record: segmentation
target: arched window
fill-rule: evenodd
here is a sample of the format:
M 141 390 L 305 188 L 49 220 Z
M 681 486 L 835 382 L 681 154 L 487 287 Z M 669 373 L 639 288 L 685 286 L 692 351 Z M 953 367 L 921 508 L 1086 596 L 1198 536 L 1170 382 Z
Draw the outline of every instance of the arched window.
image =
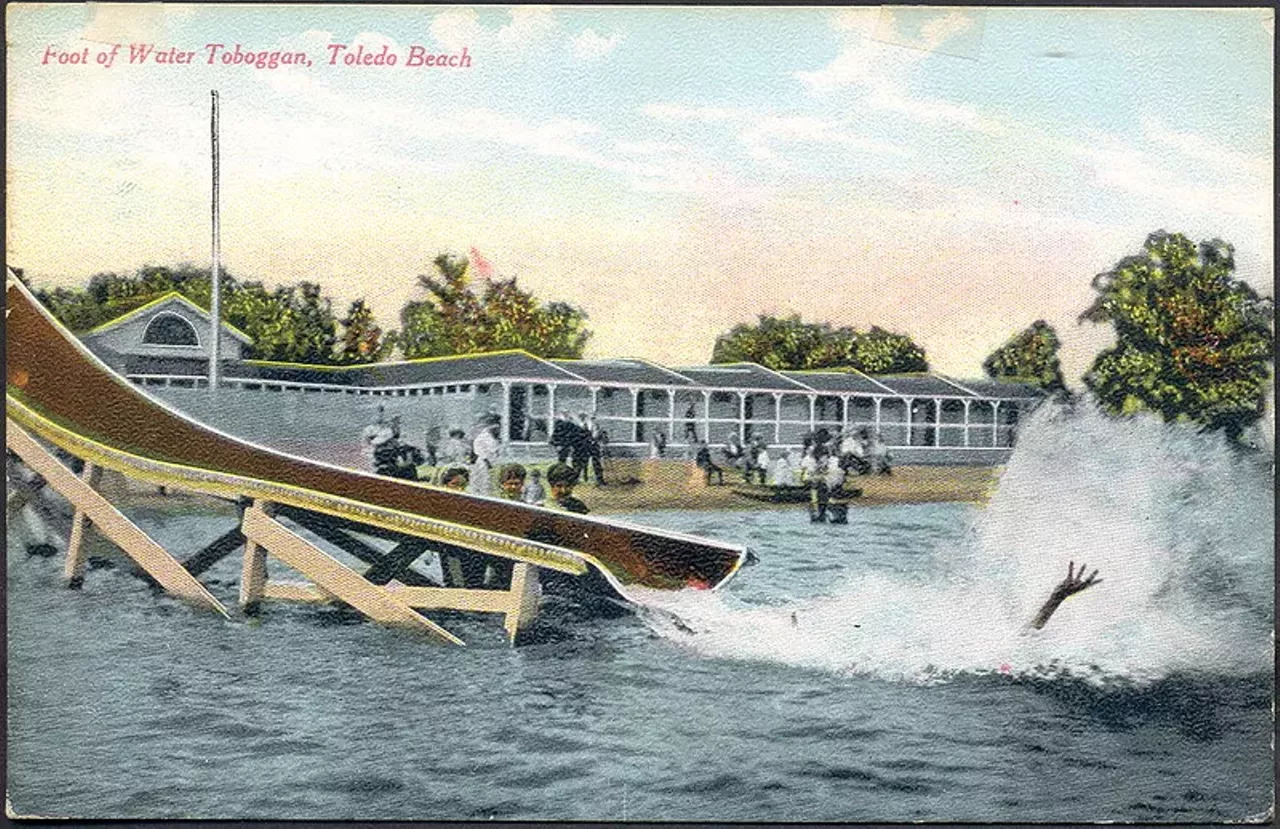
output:
M 199 346 L 199 341 L 196 331 L 190 322 L 177 314 L 169 313 L 162 313 L 153 318 L 146 328 L 142 342 L 148 344 L 170 346 Z

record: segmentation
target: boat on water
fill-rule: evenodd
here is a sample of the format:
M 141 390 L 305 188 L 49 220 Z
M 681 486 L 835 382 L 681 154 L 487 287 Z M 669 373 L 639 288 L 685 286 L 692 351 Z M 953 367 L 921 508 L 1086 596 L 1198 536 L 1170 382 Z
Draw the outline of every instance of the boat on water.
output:
M 808 504 L 811 497 L 809 486 L 804 485 L 744 485 L 731 489 L 734 494 L 756 501 L 779 504 Z M 845 503 L 862 496 L 862 489 L 856 487 L 845 487 L 829 496 L 829 503 Z

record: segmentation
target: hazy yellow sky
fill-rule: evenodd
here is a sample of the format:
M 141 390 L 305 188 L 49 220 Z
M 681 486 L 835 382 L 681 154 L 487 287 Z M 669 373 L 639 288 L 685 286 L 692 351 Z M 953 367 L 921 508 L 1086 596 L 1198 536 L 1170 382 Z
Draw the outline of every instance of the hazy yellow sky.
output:
M 707 361 L 716 334 L 764 312 L 904 331 L 925 346 L 934 369 L 976 377 L 985 354 L 1038 317 L 1058 326 L 1068 376 L 1079 375 L 1108 333 L 1074 321 L 1091 300 L 1090 279 L 1161 228 L 1234 242 L 1242 276 L 1269 294 L 1272 277 L 1272 14 L 1270 10 L 894 9 L 765 9 L 95 6 L 8 6 L 8 260 L 42 283 L 74 284 L 101 270 L 129 271 L 145 263 L 209 262 L 209 89 L 221 90 L 224 264 L 241 279 L 318 281 L 343 302 L 363 295 L 388 327 L 437 252 L 480 249 L 501 275 L 514 275 L 543 298 L 569 300 L 590 312 L 593 356 L 637 356 L 675 365 Z M 312 64 L 256 69 L 207 61 L 209 42 L 253 52 L 303 53 Z M 399 56 L 397 67 L 328 65 L 335 44 Z M 430 53 L 470 55 L 470 68 L 428 69 L 403 66 L 413 45 Z M 129 43 L 193 52 L 191 64 L 129 63 Z M 57 62 L 87 48 L 88 66 Z M 96 61 L 116 43 L 122 46 L 109 68 Z

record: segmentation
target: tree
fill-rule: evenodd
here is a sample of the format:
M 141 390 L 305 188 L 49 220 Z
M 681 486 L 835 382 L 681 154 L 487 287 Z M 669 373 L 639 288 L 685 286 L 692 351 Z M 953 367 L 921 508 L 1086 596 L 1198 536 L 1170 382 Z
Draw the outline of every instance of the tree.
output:
M 907 336 L 890 332 L 874 326 L 865 334 L 848 327 L 833 328 L 829 323 L 807 323 L 794 314 L 789 317 L 759 316 L 756 324 L 739 324 L 715 340 L 711 363 L 754 362 L 775 370 L 802 370 L 828 368 L 852 368 L 871 373 L 924 371 L 928 369 L 924 351 Z
M 991 379 L 1023 382 L 1054 393 L 1066 392 L 1066 386 L 1062 375 L 1058 356 L 1060 342 L 1054 328 L 1043 320 L 1037 320 L 1027 328 L 1015 335 L 986 358 L 983 364 L 984 371 Z
M 433 262 L 438 274 L 418 276 L 419 283 L 428 293 L 427 299 L 408 302 L 401 310 L 401 329 L 395 340 L 407 358 L 438 356 L 520 348 L 541 357 L 558 358 L 580 358 L 591 333 L 585 326 L 587 315 L 581 309 L 563 302 L 542 303 L 532 294 L 520 288 L 515 278 L 486 281 L 478 294 L 471 281 L 468 259 L 441 253 Z
M 337 362 L 348 365 L 371 363 L 381 360 L 389 351 L 389 344 L 384 340 L 382 329 L 376 324 L 372 312 L 362 298 L 351 303 L 346 316 L 340 321 L 342 331 Z
M 325 364 L 338 363 L 337 326 L 329 300 L 318 285 L 307 281 L 267 291 L 260 282 L 240 282 L 223 270 L 223 320 L 245 332 L 253 341 L 245 356 L 264 359 Z M 39 289 L 35 294 L 61 322 L 74 331 L 86 331 L 129 312 L 169 292 L 177 291 L 207 310 L 211 305 L 210 270 L 184 264 L 174 267 L 146 265 L 131 275 L 96 273 L 84 288 Z
M 1099 353 L 1084 379 L 1103 407 L 1114 414 L 1129 414 L 1144 408 L 1159 413 L 1166 421 L 1189 420 L 1238 440 L 1245 428 L 1263 415 L 1274 350 L 1273 303 L 1233 276 L 1235 267 L 1233 246 L 1216 239 L 1196 245 L 1185 236 L 1159 231 L 1148 236 L 1141 253 L 1124 258 L 1111 269 L 1092 280 L 1099 297 L 1080 319 L 1115 326 L 1116 345 Z

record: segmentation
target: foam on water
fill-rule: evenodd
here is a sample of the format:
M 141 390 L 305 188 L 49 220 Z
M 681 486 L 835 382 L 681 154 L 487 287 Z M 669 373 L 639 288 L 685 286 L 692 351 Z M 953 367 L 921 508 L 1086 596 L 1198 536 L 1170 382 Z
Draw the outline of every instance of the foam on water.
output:
M 647 594 L 636 597 L 648 608 L 641 615 L 659 633 L 712 656 L 769 661 L 911 681 L 940 681 L 962 673 L 1067 674 L 1097 683 L 1145 683 L 1175 674 L 1244 675 L 1271 670 L 1273 646 L 1274 492 L 1272 457 L 1235 451 L 1223 439 L 1146 416 L 1114 420 L 1084 401 L 1074 406 L 1043 405 L 1026 423 L 998 491 L 959 546 L 934 552 L 942 567 L 912 576 L 869 571 L 851 577 L 821 598 L 752 607 L 728 594 Z M 1103 582 L 1067 600 L 1042 631 L 1029 631 L 1027 623 L 1066 572 L 1069 560 L 1098 568 Z

